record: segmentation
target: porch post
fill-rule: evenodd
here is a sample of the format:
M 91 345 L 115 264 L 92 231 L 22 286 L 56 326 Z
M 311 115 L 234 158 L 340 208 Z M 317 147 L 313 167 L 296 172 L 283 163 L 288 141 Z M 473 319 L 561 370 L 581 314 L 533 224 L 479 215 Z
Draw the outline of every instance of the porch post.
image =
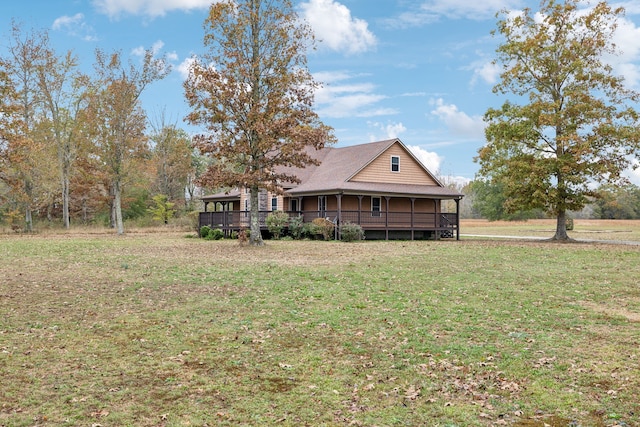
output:
M 205 201 L 203 202 L 204 204 L 204 212 L 207 212 L 207 207 L 209 202 Z
M 389 196 L 385 196 L 386 205 L 385 212 L 385 239 L 389 241 L 389 202 L 390 198 Z
M 358 225 L 362 226 L 361 219 L 362 204 L 362 200 L 364 196 L 360 195 L 358 195 Z
M 222 203 L 221 201 L 222 209 L 221 213 L 222 217 L 222 221 L 223 229 L 224 233 L 227 233 L 228 223 L 228 221 L 227 212 L 224 211 L 228 211 L 227 202 L 223 201 Z
M 414 221 L 415 207 L 414 209 L 415 202 L 415 198 L 410 198 L 411 204 L 411 240 L 414 240 Z
M 456 240 L 460 240 L 460 208 L 459 203 L 460 205 L 460 199 L 458 198 L 459 199 L 455 199 L 456 207 Z
M 341 239 L 340 226 L 342 221 L 341 214 L 341 205 L 342 193 L 336 195 L 337 201 L 337 216 L 336 223 L 335 236 L 336 240 L 340 240 Z
M 438 199 L 434 199 L 434 205 L 435 225 L 436 231 L 435 240 L 440 240 L 440 234 L 441 234 L 439 229 L 440 227 L 440 218 L 439 205 L 439 201 Z

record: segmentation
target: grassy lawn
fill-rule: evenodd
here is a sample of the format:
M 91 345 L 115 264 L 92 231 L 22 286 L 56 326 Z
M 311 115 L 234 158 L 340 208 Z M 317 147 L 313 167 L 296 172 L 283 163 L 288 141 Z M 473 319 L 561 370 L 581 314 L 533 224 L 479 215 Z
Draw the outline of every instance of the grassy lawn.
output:
M 538 237 L 542 239 L 549 239 L 555 234 L 556 223 L 555 219 L 545 219 L 541 220 L 517 221 L 497 221 L 493 222 L 485 220 L 461 220 L 461 233 L 468 234 L 498 236 L 498 235 Z M 574 230 L 568 231 L 569 237 L 578 240 L 590 240 L 601 241 L 606 240 L 640 242 L 640 220 L 601 220 L 575 219 L 574 224 Z
M 131 233 L 121 238 L 104 234 L 45 236 L 0 236 L 0 426 L 254 426 L 259 425 L 308 426 L 494 426 L 639 426 L 640 420 L 640 246 L 473 240 L 357 243 L 276 241 L 263 248 L 240 247 L 235 241 L 207 241 L 186 238 L 180 233 Z

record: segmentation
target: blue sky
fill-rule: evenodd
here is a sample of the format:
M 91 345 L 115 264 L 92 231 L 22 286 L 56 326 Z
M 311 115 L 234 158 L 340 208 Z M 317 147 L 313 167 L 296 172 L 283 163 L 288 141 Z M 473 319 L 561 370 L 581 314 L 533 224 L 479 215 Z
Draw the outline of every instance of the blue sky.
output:
M 505 8 L 515 11 L 527 7 L 538 9 L 539 0 L 293 0 L 299 13 L 309 21 L 319 40 L 318 49 L 308 55 L 310 71 L 324 86 L 316 95 L 317 110 L 324 122 L 334 128 L 339 147 L 396 137 L 410 147 L 429 169 L 450 180 L 471 180 L 479 167 L 472 161 L 484 141 L 482 116 L 488 108 L 501 105 L 506 98 L 493 94 L 492 89 L 498 78 L 497 70 L 491 63 L 499 40 L 490 35 L 496 24 L 495 12 Z M 72 50 L 87 71 L 91 71 L 96 47 L 106 51 L 118 50 L 135 61 L 144 47 L 166 55 L 174 70 L 165 80 L 156 83 L 143 95 L 144 106 L 150 117 L 158 117 L 163 111 L 170 120 L 191 131 L 182 120 L 188 111 L 183 95 L 182 84 L 190 58 L 203 52 L 203 26 L 210 0 L 20 0 L 3 2 L 0 6 L 0 52 L 5 53 L 12 17 L 26 29 L 47 29 L 52 43 L 59 54 Z M 629 0 L 610 4 L 624 6 L 628 14 L 619 24 L 615 41 L 623 54 L 610 60 L 615 72 L 624 76 L 630 87 L 640 90 L 640 0 Z M 635 183 L 640 184 L 640 172 L 629 174 Z

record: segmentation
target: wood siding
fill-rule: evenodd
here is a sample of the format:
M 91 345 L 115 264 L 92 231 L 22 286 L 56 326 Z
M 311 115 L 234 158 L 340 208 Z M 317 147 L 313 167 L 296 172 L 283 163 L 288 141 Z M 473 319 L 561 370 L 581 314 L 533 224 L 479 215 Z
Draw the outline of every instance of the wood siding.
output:
M 396 143 L 391 146 L 362 170 L 352 177 L 350 181 L 365 182 L 393 183 L 402 184 L 438 185 L 429 175 L 400 144 Z M 391 172 L 391 156 L 396 156 L 400 158 L 400 172 Z
M 440 212 L 439 201 L 431 199 L 415 199 L 414 204 L 414 212 L 431 213 Z M 409 198 L 403 197 L 391 197 L 389 201 L 389 212 L 411 212 L 411 202 Z M 358 196 L 344 195 L 341 201 L 341 209 L 344 211 L 357 211 L 359 208 Z M 299 204 L 299 210 L 317 210 L 318 203 L 317 196 L 308 196 L 303 198 L 301 206 Z M 327 210 L 337 210 L 337 197 L 334 195 L 327 195 Z M 361 211 L 371 211 L 371 196 L 362 196 Z M 386 209 L 386 201 L 385 197 L 380 197 L 381 201 L 381 210 L 383 213 Z M 289 206 L 290 197 L 284 199 L 285 206 Z
M 289 209 L 288 205 L 285 206 L 283 196 L 276 194 L 278 193 L 268 192 L 261 190 L 259 194 L 259 210 L 266 210 L 271 211 L 271 201 L 272 197 L 277 197 L 278 201 L 277 210 L 283 210 L 285 211 Z M 239 210 L 245 210 L 245 200 L 250 201 L 250 194 L 243 189 L 240 193 Z M 250 210 L 248 202 L 247 206 Z

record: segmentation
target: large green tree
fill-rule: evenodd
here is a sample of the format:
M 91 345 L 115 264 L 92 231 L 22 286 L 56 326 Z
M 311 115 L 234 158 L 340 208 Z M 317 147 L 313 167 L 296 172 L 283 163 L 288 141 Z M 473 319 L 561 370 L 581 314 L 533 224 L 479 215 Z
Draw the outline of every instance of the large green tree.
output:
M 202 185 L 210 188 L 229 187 L 249 188 L 250 192 L 250 242 L 254 245 L 262 245 L 259 218 L 259 189 L 279 190 L 281 182 L 296 182 L 297 178 L 289 173 L 281 173 L 281 167 L 303 167 L 313 162 L 306 149 L 310 147 L 320 149 L 333 141 L 330 128 L 322 124 L 312 107 L 314 93 L 317 85 L 307 68 L 306 51 L 313 46 L 313 35 L 309 27 L 298 18 L 289 0 L 243 0 L 238 2 L 222 1 L 211 5 L 205 24 L 205 45 L 208 49 L 206 54 L 192 65 L 190 77 L 184 83 L 186 97 L 193 111 L 186 118 L 191 124 L 203 126 L 207 132 L 196 136 L 195 141 L 200 150 L 215 160 L 201 178 Z
M 613 8 L 604 0 L 589 9 L 580 9 L 580 0 L 543 0 L 538 13 L 528 9 L 516 14 L 503 11 L 496 30 L 504 39 L 497 49 L 497 63 L 502 65 L 501 79 L 494 89 L 495 93 L 516 95 L 499 109 L 489 109 L 485 115 L 487 144 L 479 150 L 480 176 L 504 187 L 507 200 L 505 208 L 511 211 L 539 208 L 556 217 L 557 225 L 554 240 L 567 240 L 566 213 L 571 210 L 580 210 L 593 194 L 593 182 L 615 183 L 624 182 L 623 173 L 640 153 L 640 131 L 637 112 L 631 107 L 639 98 L 638 94 L 626 88 L 622 77 L 614 75 L 611 66 L 604 62 L 604 56 L 617 54 L 612 39 L 618 21 L 625 11 L 621 8 Z

